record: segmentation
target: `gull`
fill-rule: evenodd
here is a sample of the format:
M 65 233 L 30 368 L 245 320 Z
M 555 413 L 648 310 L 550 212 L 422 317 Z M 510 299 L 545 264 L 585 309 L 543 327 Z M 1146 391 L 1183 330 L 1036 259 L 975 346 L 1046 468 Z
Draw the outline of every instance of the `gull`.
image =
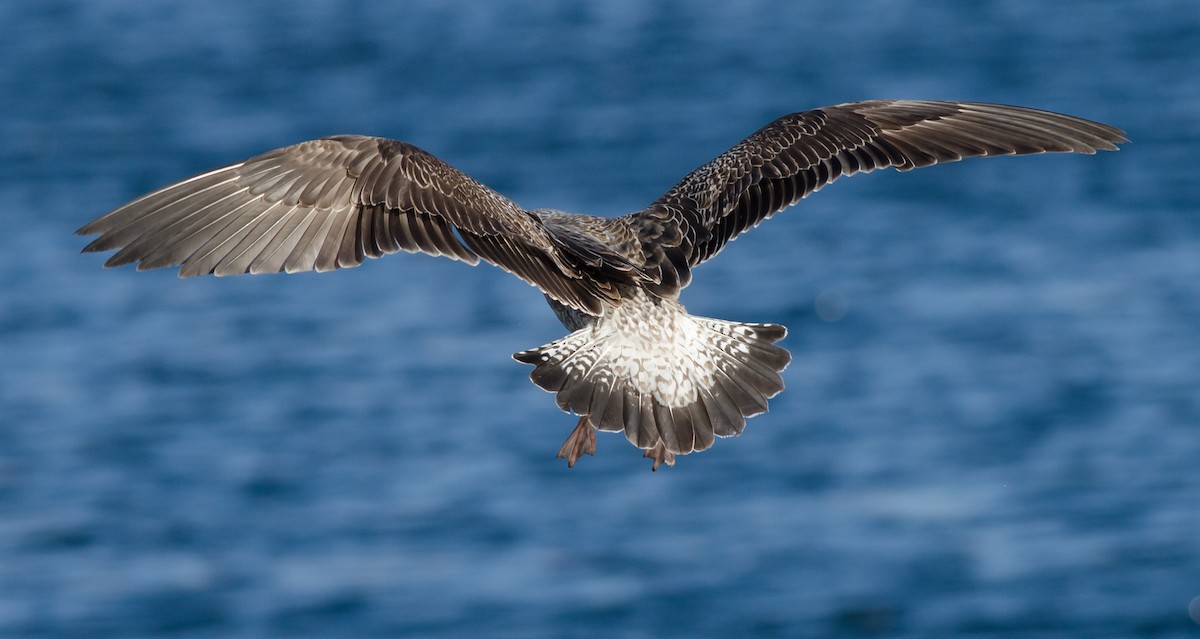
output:
M 584 453 L 595 454 L 597 430 L 620 432 L 652 461 L 652 469 L 674 465 L 676 456 L 706 450 L 718 438 L 742 434 L 748 418 L 768 411 L 768 401 L 784 389 L 781 374 L 792 358 L 778 343 L 787 333 L 780 324 L 736 322 L 690 315 L 678 299 L 697 265 L 717 255 L 731 240 L 839 178 L 889 167 L 904 171 L 968 158 L 1059 152 L 1093 154 L 1127 141 L 1122 130 L 1088 120 L 1032 108 L 976 102 L 869 100 L 792 113 L 775 120 L 695 170 L 642 210 L 612 218 L 522 207 L 427 152 L 403 141 L 360 135 L 336 135 L 287 146 L 165 186 L 105 214 L 77 231 L 80 235 L 100 234 L 83 252 L 116 250 L 105 267 L 136 263 L 139 270 L 179 265 L 181 277 L 344 269 L 399 250 L 498 266 L 539 289 L 569 335 L 512 357 L 532 366 L 531 381 L 555 395 L 558 407 L 580 418 L 558 454 L 571 467 Z

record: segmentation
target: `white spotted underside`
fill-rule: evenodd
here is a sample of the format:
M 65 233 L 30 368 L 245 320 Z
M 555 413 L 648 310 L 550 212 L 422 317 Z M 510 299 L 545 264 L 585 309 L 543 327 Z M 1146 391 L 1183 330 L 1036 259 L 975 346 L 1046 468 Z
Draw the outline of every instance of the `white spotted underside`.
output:
M 791 361 L 787 351 L 773 344 L 787 334 L 783 326 L 768 324 L 748 324 L 691 316 L 676 300 L 657 298 L 639 289 L 624 298 L 619 305 L 606 307 L 604 314 L 587 326 L 544 346 L 514 355 L 517 360 L 536 365 L 530 378 L 544 389 L 556 393 L 560 408 L 588 417 L 594 427 L 610 431 L 624 431 L 628 439 L 641 448 L 651 448 L 661 441 L 672 453 L 687 453 L 708 448 L 716 436 L 738 435 L 744 428 L 745 418 L 767 411 L 767 400 L 784 388 L 779 372 Z

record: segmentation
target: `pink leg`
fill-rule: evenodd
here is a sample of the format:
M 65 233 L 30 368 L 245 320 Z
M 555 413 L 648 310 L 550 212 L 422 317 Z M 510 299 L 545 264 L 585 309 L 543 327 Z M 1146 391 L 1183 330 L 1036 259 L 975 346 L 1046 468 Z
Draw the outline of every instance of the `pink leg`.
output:
M 674 467 L 676 455 L 666 449 L 661 439 L 654 447 L 646 450 L 643 456 L 653 460 L 652 471 L 657 471 L 660 465 L 664 463 L 669 467 Z
M 596 449 L 596 439 L 595 428 L 589 423 L 588 418 L 585 416 L 580 418 L 577 425 L 558 452 L 557 458 L 566 458 L 569 468 L 573 466 L 584 453 L 594 456 Z

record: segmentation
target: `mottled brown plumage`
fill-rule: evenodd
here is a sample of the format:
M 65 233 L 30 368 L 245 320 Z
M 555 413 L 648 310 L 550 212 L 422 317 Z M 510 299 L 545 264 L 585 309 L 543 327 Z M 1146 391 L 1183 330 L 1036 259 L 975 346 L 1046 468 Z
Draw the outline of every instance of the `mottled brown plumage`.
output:
M 326 137 L 279 149 L 162 188 L 104 215 L 77 232 L 100 235 L 84 251 L 118 250 L 104 265 L 135 263 L 142 269 L 179 265 L 181 275 L 322 271 L 355 266 L 365 259 L 402 250 L 449 257 L 474 265 L 481 259 L 509 271 L 542 291 L 571 335 L 513 357 L 534 365 L 533 382 L 557 395 L 559 406 L 582 417 L 559 455 L 571 463 L 595 448 L 594 429 L 620 431 L 658 464 L 673 465 L 675 455 L 707 449 L 715 437 L 740 434 L 747 418 L 767 410 L 767 400 L 784 388 L 780 374 L 791 356 L 775 344 L 787 332 L 781 325 L 728 322 L 690 316 L 676 298 L 690 282 L 692 268 L 719 253 L 729 241 L 839 177 L 889 167 L 903 171 L 973 157 L 1054 152 L 1095 153 L 1125 141 L 1121 130 L 1082 119 L 1028 108 L 981 103 L 878 100 L 837 105 L 781 117 L 690 174 L 644 210 L 613 219 L 521 207 L 426 152 L 404 142 L 357 135 Z

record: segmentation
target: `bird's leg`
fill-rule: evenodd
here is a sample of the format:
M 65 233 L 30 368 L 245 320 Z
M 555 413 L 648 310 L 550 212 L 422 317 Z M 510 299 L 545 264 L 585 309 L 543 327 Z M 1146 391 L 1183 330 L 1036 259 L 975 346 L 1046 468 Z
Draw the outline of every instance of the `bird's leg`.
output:
M 674 467 L 676 455 L 666 449 L 664 444 L 661 440 L 653 447 L 646 450 L 643 456 L 653 460 L 652 471 L 657 471 L 660 465 L 664 463 L 670 467 Z
M 594 456 L 596 449 L 596 438 L 595 429 L 590 423 L 587 416 L 583 416 L 558 452 L 557 457 L 566 459 L 570 469 L 584 453 Z

